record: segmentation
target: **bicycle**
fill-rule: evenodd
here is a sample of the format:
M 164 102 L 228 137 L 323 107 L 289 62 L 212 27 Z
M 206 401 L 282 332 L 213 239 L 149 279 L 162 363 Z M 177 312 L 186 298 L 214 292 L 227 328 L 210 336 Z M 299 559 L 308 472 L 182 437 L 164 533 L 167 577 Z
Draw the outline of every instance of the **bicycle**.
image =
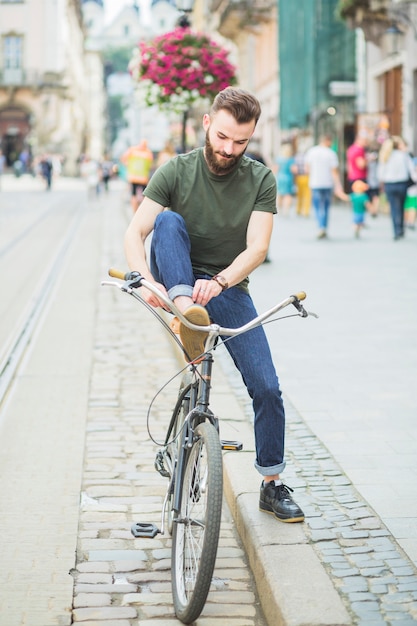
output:
M 133 536 L 153 538 L 158 534 L 165 535 L 165 519 L 172 539 L 171 557 L 172 591 L 175 614 L 184 624 L 189 624 L 196 620 L 203 610 L 211 584 L 217 552 L 220 529 L 223 493 L 222 450 L 242 450 L 241 442 L 219 440 L 219 420 L 209 408 L 212 370 L 214 361 L 213 350 L 221 337 L 232 338 L 266 322 L 272 315 L 292 304 L 298 311 L 292 315 L 305 317 L 316 314 L 307 312 L 301 303 L 307 295 L 303 292 L 290 296 L 240 328 L 225 328 L 218 325 L 198 326 L 188 321 L 169 298 L 137 272 L 126 273 L 110 268 L 109 275 L 124 282 L 102 281 L 103 285 L 115 286 L 134 297 L 154 315 L 186 353 L 177 336 L 161 314 L 147 303 L 135 289 L 145 287 L 159 297 L 181 323 L 193 330 L 208 331 L 204 353 L 197 359 L 186 366 L 162 449 L 158 450 L 155 461 L 155 469 L 169 481 L 162 508 L 160 529 L 154 523 L 134 523 L 131 529 Z

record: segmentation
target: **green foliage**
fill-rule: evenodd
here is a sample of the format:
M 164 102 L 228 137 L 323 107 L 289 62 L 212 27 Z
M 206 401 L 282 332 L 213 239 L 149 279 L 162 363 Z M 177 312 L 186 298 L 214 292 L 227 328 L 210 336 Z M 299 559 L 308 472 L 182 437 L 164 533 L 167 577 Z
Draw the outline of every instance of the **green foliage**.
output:
M 123 97 L 119 95 L 115 96 L 109 96 L 107 102 L 109 124 L 110 136 L 110 143 L 112 144 L 115 140 L 117 138 L 118 132 L 125 124 L 123 112 Z
M 121 47 L 115 48 L 111 47 L 107 48 L 103 51 L 103 56 L 107 75 L 111 73 L 120 72 L 128 72 L 128 67 L 132 52 L 131 46 L 127 47 Z

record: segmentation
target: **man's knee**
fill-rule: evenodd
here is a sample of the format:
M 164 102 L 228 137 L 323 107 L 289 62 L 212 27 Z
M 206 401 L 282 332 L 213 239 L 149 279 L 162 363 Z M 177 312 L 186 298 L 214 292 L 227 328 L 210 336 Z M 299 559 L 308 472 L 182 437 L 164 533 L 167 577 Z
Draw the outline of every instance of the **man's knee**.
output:
M 161 224 L 172 227 L 177 226 L 183 225 L 184 223 L 182 216 L 177 213 L 170 211 L 163 211 L 157 215 L 155 223 L 155 227 L 160 226 Z

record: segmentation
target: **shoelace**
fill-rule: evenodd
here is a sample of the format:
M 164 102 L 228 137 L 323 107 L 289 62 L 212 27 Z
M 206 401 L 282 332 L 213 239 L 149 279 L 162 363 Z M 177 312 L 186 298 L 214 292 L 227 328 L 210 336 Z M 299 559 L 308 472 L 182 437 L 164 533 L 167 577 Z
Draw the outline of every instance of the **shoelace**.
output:
M 275 485 L 275 488 L 279 490 L 280 491 L 281 499 L 286 498 L 292 500 L 292 498 L 289 492 L 293 493 L 294 491 L 292 488 L 284 484 L 280 484 L 282 485 Z

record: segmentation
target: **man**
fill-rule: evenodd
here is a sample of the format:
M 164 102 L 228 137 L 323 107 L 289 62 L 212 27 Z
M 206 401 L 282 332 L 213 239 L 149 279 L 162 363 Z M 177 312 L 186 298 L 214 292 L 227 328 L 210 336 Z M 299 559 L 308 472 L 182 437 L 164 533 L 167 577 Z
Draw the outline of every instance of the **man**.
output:
M 312 202 L 315 212 L 319 230 L 318 235 L 318 239 L 323 239 L 327 237 L 327 231 L 330 205 L 333 193 L 341 199 L 346 201 L 350 200 L 348 195 L 344 193 L 340 180 L 339 173 L 339 164 L 338 157 L 335 151 L 331 149 L 332 141 L 332 137 L 326 134 L 320 138 L 318 145 L 314 146 L 307 151 L 305 160 L 305 164 L 309 177 L 309 186 L 312 192 Z
M 347 165 L 347 177 L 349 185 L 349 192 L 352 192 L 352 184 L 357 180 L 367 181 L 367 162 L 365 148 L 367 147 L 368 143 L 366 132 L 362 131 L 357 135 L 353 144 L 348 148 L 346 153 Z
M 134 214 L 143 200 L 143 192 L 150 178 L 150 172 L 153 162 L 153 155 L 148 147 L 146 138 L 136 146 L 132 146 L 122 155 L 121 160 L 126 167 L 127 171 L 127 179 L 131 186 L 131 205 Z
M 248 290 L 248 275 L 263 262 L 268 249 L 276 206 L 276 178 L 266 166 L 243 155 L 262 111 L 257 99 L 244 90 L 228 87 L 217 95 L 209 113 L 203 116 L 203 127 L 206 133 L 205 147 L 173 158 L 156 171 L 146 189 L 141 209 L 135 214 L 126 234 L 125 247 L 129 268 L 138 271 L 170 297 L 189 320 L 200 325 L 208 325 L 210 316 L 214 323 L 227 327 L 241 326 L 257 315 Z M 289 488 L 282 484 L 279 475 L 284 469 L 284 438 L 285 416 L 281 393 L 264 330 L 260 327 L 232 339 L 226 346 L 241 374 L 253 401 L 256 454 L 255 467 L 264 478 L 260 494 L 260 509 L 269 512 L 284 522 L 298 522 L 304 520 L 304 514 L 291 497 Z M 190 331 L 181 324 L 180 333 L 186 351 L 193 361 L 203 352 L 206 334 Z M 162 302 L 143 287 L 141 296 L 153 307 L 164 306 Z M 153 230 L 149 269 L 146 260 L 144 242 Z

